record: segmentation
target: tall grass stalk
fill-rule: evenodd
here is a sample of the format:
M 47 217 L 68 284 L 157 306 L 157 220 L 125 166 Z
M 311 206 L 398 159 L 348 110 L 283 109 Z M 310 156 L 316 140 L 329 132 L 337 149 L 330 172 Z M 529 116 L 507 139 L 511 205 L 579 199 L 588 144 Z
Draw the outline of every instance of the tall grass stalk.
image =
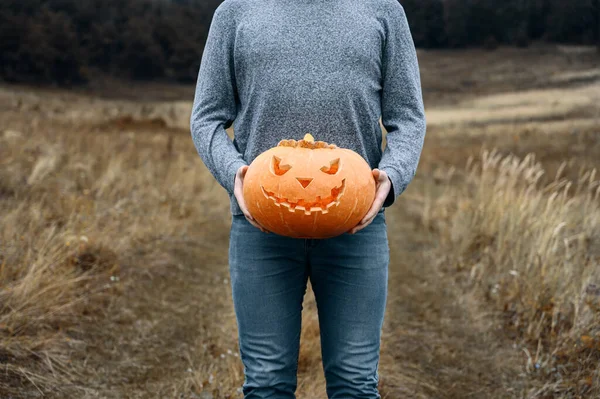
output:
M 545 170 L 532 153 L 521 159 L 511 155 L 504 156 L 495 150 L 483 150 L 479 160 L 470 159 L 461 182 L 448 184 L 442 196 L 432 200 L 423 221 L 436 225 L 442 233 L 444 251 L 462 271 L 468 273 L 469 279 L 502 314 L 507 332 L 522 342 L 526 356 L 525 369 L 545 384 L 530 392 L 531 397 L 579 397 L 583 394 L 600 397 L 600 257 L 600 184 L 596 170 L 581 170 L 575 182 L 562 177 L 565 165 L 561 167 L 556 175 L 542 183 Z

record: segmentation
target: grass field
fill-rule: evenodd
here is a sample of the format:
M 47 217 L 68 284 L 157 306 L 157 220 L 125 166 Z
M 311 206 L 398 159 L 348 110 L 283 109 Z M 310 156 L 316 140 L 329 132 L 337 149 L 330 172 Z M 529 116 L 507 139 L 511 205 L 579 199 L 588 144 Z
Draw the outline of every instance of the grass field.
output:
M 383 398 L 600 398 L 600 136 L 600 57 L 592 48 L 537 45 L 529 49 L 419 51 L 428 126 L 426 141 L 416 179 L 387 213 L 391 256 L 389 290 L 380 364 L 380 387 Z M 194 149 L 187 126 L 194 87 L 108 82 L 73 91 L 4 85 L 0 92 L 0 398 L 50 397 L 55 398 L 239 398 L 243 378 L 227 266 L 227 252 L 230 215 L 227 195 L 206 170 Z M 325 398 L 315 301 L 310 290 L 305 299 L 297 396 L 301 399 Z

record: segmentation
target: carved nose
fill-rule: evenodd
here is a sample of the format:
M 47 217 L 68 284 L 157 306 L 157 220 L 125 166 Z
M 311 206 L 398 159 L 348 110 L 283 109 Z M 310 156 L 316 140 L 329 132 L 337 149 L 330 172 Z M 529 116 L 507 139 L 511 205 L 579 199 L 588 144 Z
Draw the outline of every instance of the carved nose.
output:
M 305 188 L 312 182 L 313 178 L 297 178 L 297 179 L 301 185 Z

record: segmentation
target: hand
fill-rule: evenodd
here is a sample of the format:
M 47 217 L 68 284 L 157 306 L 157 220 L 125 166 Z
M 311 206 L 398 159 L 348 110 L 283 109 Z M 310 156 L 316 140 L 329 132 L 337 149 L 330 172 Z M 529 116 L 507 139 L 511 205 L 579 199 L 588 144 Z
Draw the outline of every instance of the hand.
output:
M 354 234 L 368 226 L 374 219 L 381 208 L 391 189 L 391 183 L 385 171 L 381 171 L 378 169 L 373 169 L 372 173 L 376 181 L 376 191 L 375 198 L 370 209 L 357 226 L 356 226 L 349 231 L 350 234 Z
M 246 206 L 245 201 L 243 195 L 243 182 L 248 166 L 244 165 L 245 166 L 240 167 L 236 173 L 234 180 L 234 195 L 244 215 L 248 222 L 265 233 L 270 233 L 256 221 L 254 219 L 249 212 Z

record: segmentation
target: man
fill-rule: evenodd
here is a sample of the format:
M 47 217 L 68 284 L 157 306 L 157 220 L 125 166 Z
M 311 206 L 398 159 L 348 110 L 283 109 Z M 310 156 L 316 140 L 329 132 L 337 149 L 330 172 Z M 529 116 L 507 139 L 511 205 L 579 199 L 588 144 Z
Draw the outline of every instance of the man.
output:
M 384 212 L 406 188 L 414 176 L 422 149 L 426 128 L 417 56 L 403 7 L 395 0 L 225 0 L 214 13 L 200 66 L 191 120 L 191 131 L 194 144 L 207 168 L 230 195 L 232 218 L 229 253 L 229 267 L 234 305 L 239 332 L 239 346 L 245 373 L 243 392 L 246 398 L 295 398 L 302 303 L 309 277 L 317 301 L 323 362 L 329 399 L 380 398 L 377 388 L 380 339 L 387 293 L 389 250 Z M 322 240 L 296 239 L 269 233 L 253 219 L 245 207 L 242 190 L 247 165 L 258 155 L 284 139 L 301 139 L 308 131 L 317 139 L 355 150 L 370 164 L 377 183 L 376 197 L 369 212 L 357 226 L 341 236 Z M 380 116 L 387 131 L 386 146 L 382 152 L 382 133 L 379 123 Z M 235 140 L 231 141 L 224 130 L 234 123 Z

